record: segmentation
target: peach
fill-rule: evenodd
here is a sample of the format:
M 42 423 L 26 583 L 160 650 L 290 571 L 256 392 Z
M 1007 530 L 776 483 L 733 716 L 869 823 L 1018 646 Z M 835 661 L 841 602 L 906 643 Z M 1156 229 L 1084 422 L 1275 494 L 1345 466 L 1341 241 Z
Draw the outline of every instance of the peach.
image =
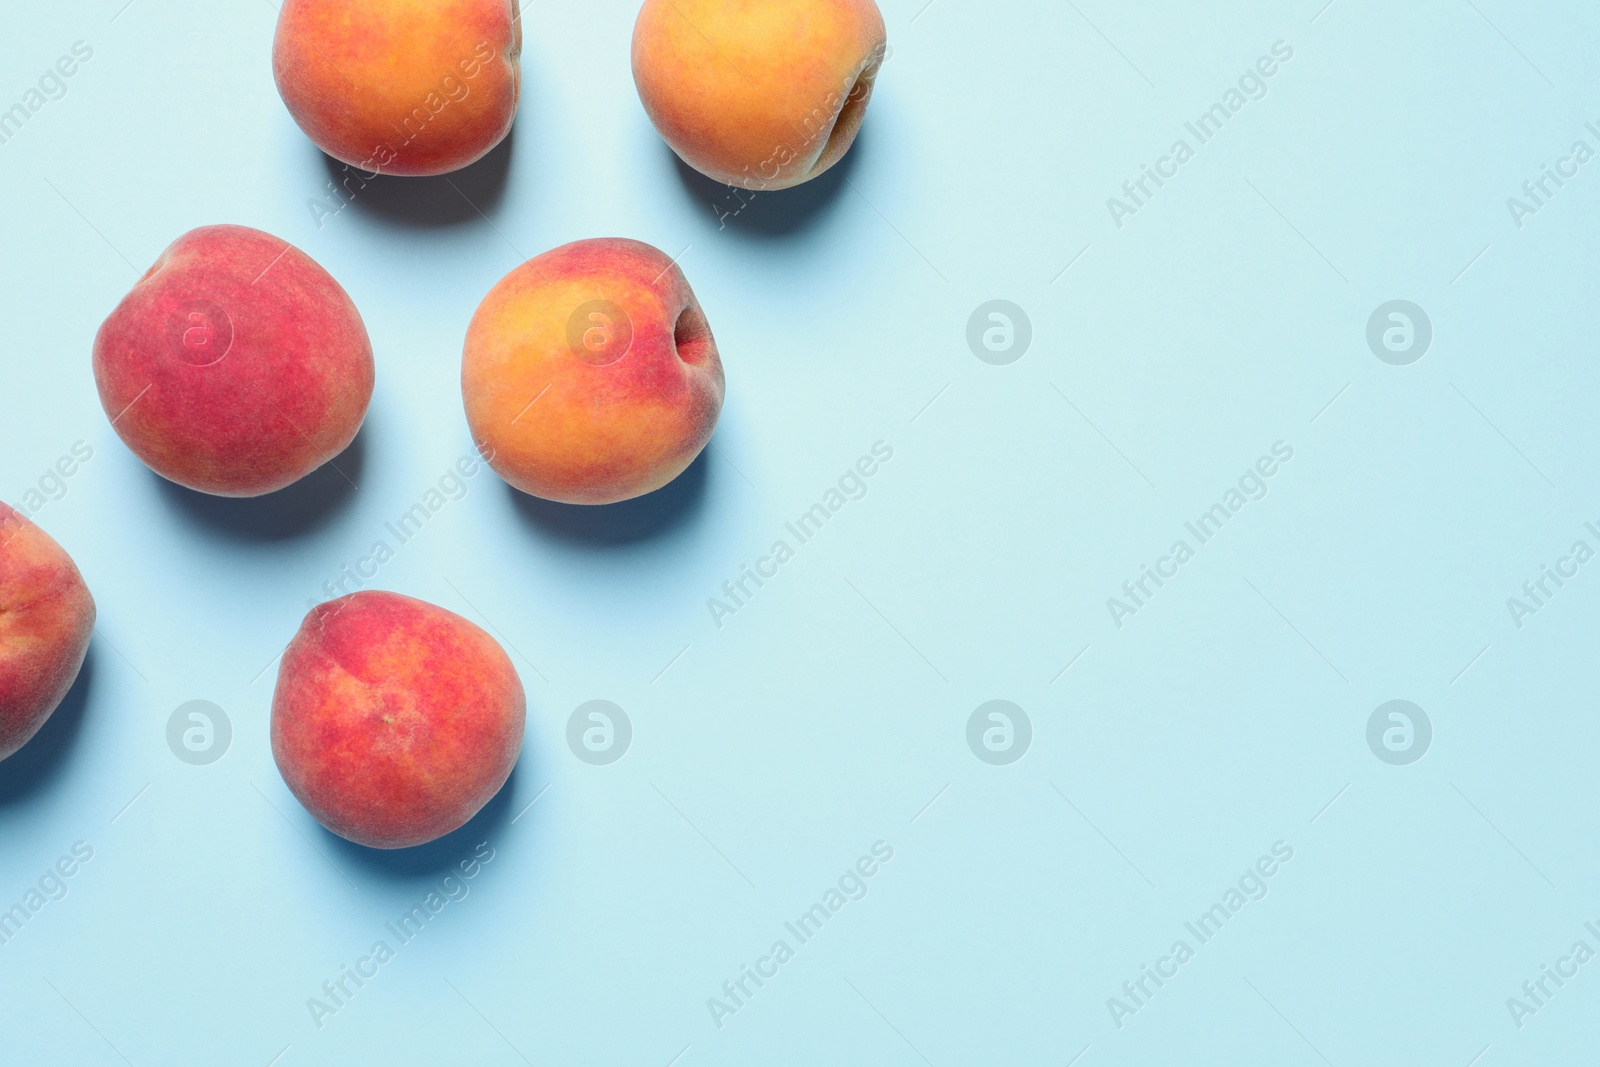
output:
M 271 743 L 275 761 L 289 789 L 323 826 L 349 841 L 379 849 L 403 848 L 430 842 L 464 825 L 502 788 L 516 763 L 522 743 L 526 704 L 522 683 L 506 654 L 491 636 L 470 621 L 435 605 L 387 591 L 362 591 L 313 607 L 283 655 L 271 710 Z
M 751 189 L 783 189 L 813 179 L 834 165 L 855 141 L 886 49 L 886 27 L 874 0 L 645 0 L 636 23 L 632 48 L 633 74 L 645 110 L 667 144 L 690 166 L 716 181 Z
M 103 323 L 94 342 L 94 372 L 102 404 L 118 435 L 143 462 L 166 479 L 202 492 L 231 497 L 256 496 L 285 487 L 322 465 L 352 442 L 363 421 L 375 382 L 372 350 L 360 314 L 339 284 L 309 256 L 274 236 L 241 226 L 208 226 L 188 232 L 170 246 Z
M 462 386 L 468 425 L 487 461 L 508 483 L 528 494 L 563 503 L 607 505 L 659 489 L 683 472 L 709 442 L 722 407 L 725 384 L 721 361 L 705 315 L 678 266 L 658 248 L 627 239 L 592 239 L 561 246 L 522 264 L 493 287 L 472 317 L 464 348 Z
M 36 734 L 65 697 L 79 673 L 86 656 L 96 616 L 96 606 L 77 567 L 64 549 L 30 520 L 4 503 L 0 503 L 0 761 L 14 754 Z
M 412 176 L 437 175 L 460 169 L 480 159 L 502 141 L 512 127 L 519 99 L 521 24 L 516 0 L 283 0 L 273 46 L 273 69 L 280 95 L 300 129 L 327 155 L 368 172 Z

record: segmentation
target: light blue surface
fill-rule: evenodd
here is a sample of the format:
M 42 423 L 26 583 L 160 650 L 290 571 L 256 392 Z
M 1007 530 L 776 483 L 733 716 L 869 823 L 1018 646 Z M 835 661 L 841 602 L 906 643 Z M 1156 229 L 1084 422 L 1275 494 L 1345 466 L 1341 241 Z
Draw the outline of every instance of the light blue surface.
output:
M 35 518 L 78 559 L 100 606 L 88 677 L 44 735 L 0 770 L 0 904 L 9 906 L 78 841 L 94 855 L 0 952 L 0 1062 L 23 1064 L 1106 1064 L 1567 1064 L 1591 1055 L 1600 963 L 1590 962 L 1519 1028 L 1506 1002 L 1600 923 L 1595 701 L 1600 564 L 1588 564 L 1519 629 L 1505 603 L 1600 521 L 1594 300 L 1600 161 L 1590 163 L 1519 229 L 1505 202 L 1600 123 L 1594 6 L 1463 0 L 1142 4 L 885 0 L 892 48 L 860 142 L 835 174 L 717 226 L 714 187 L 680 169 L 642 114 L 628 70 L 631 3 L 531 4 L 525 16 L 525 99 L 510 150 L 455 180 L 484 216 L 444 182 L 376 189 L 318 228 L 309 209 L 331 172 L 287 116 L 270 79 L 271 4 L 98 0 L 9 7 L 0 39 L 0 107 L 82 40 L 95 54 L 0 152 L 0 299 L 7 335 L 0 403 L 0 496 L 15 504 L 80 440 L 94 453 Z M 729 395 L 712 451 L 661 499 L 599 515 L 526 503 L 483 472 L 372 583 L 433 601 L 492 626 L 511 650 L 531 699 L 524 756 L 505 794 L 462 833 L 412 855 L 373 854 L 331 837 L 298 806 L 274 769 L 266 731 L 275 657 L 320 589 L 471 449 L 458 395 L 460 341 L 480 297 L 519 261 L 570 239 L 634 236 L 678 256 L 717 333 Z M 141 271 L 182 231 L 217 221 L 259 226 L 297 244 L 337 276 L 362 311 L 378 356 L 378 386 L 349 489 L 325 473 L 286 502 L 217 504 L 165 486 L 118 442 L 98 404 L 88 364 L 93 332 Z M 881 440 L 893 460 L 720 629 L 705 604 Z M 1106 604 L 1280 440 L 1294 458 L 1119 629 Z M 1106 204 L 1280 40 L 1294 56 L 1119 229 Z M 635 730 L 624 759 L 594 767 L 567 747 L 567 716 L 588 699 L 615 700 Z M 168 716 L 194 698 L 225 708 L 234 741 L 219 763 L 190 767 L 167 748 Z M 1425 308 L 1435 336 L 1420 362 L 1390 366 L 1366 346 L 1367 317 L 1394 298 Z M 992 298 L 1024 307 L 1034 339 L 1021 361 L 994 367 L 967 348 L 967 317 Z M 1414 700 L 1434 727 L 1424 759 L 1393 767 L 1367 747 L 1368 716 L 1390 699 Z M 1023 707 L 1034 735 L 1021 761 L 994 767 L 967 747 L 968 716 L 992 698 Z M 784 930 L 880 840 L 894 855 L 809 944 Z M 408 945 L 385 929 L 483 841 L 495 857 Z M 1279 841 L 1294 855 L 1207 945 L 1185 929 Z M 706 1003 L 782 938 L 796 954 L 719 1029 Z M 306 1002 L 381 939 L 396 955 L 318 1028 Z M 1182 938 L 1196 953 L 1119 1028 L 1107 1001 Z

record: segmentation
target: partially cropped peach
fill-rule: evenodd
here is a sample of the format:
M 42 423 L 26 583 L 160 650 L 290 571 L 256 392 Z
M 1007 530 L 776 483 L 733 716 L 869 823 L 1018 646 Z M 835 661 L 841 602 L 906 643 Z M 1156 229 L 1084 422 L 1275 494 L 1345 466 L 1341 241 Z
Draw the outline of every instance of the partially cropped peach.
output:
M 324 153 L 370 174 L 435 175 L 457 170 L 478 160 L 500 143 L 512 127 L 519 100 L 521 29 L 517 0 L 283 0 L 274 41 L 273 68 L 279 92 L 296 123 Z
M 0 761 L 12 755 L 34 736 L 60 704 L 77 677 L 86 656 L 96 616 L 96 606 L 77 567 L 64 549 L 32 522 L 4 503 L 0 503 Z
M 462 385 L 468 424 L 487 461 L 506 481 L 527 494 L 565 503 L 607 505 L 660 489 L 685 470 L 710 440 L 724 400 L 724 377 L 720 358 L 704 312 L 678 266 L 658 248 L 628 239 L 594 239 L 567 244 L 529 260 L 502 279 L 484 299 L 470 323 L 464 351 Z
M 668 144 L 689 165 L 714 180 L 751 189 L 783 189 L 814 178 L 838 162 L 856 138 L 886 49 L 886 28 L 874 0 L 645 0 L 635 26 L 632 49 L 633 74 L 645 111 Z
M 374 357 L 363 322 L 347 294 L 317 262 L 279 238 L 242 226 L 208 226 L 188 232 L 172 244 L 103 323 L 94 342 L 94 372 L 102 404 L 118 435 L 157 474 L 192 489 L 221 496 L 250 497 L 283 488 L 324 464 L 350 444 L 362 424 L 374 386 Z
M 282 657 L 271 713 L 271 744 L 276 763 L 289 789 L 322 825 L 346 839 L 374 848 L 395 849 L 430 842 L 464 825 L 502 788 L 516 763 L 522 743 L 526 708 L 523 686 L 510 660 L 493 637 L 471 622 L 436 605 L 389 592 L 361 591 L 312 608 Z

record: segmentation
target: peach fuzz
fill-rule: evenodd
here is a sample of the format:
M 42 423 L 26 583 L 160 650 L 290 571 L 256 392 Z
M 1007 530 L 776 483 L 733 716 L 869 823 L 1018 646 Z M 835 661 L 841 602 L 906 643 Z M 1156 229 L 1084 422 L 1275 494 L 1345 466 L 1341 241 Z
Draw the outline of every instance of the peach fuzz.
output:
M 645 0 L 635 26 L 632 49 L 633 74 L 644 108 L 662 137 L 687 164 L 716 181 L 751 189 L 780 190 L 817 177 L 840 160 L 856 138 L 886 49 L 886 27 L 874 0 Z
M 0 501 L 0 761 L 14 754 L 38 732 L 69 691 L 85 660 L 96 617 L 96 606 L 73 560 L 60 545 L 20 513 Z
M 241 226 L 208 226 L 188 232 L 170 246 L 103 323 L 94 342 L 93 366 L 102 404 L 118 435 L 155 473 L 192 489 L 221 496 L 250 497 L 281 489 L 321 466 L 350 444 L 362 424 L 374 386 L 373 352 L 359 313 L 340 285 L 309 256 L 274 236 Z
M 406 848 L 434 840 L 466 824 L 505 784 L 520 754 L 525 721 L 525 693 L 514 667 L 497 642 L 474 623 L 433 604 L 389 592 L 363 591 L 312 608 L 282 657 L 271 713 L 271 746 L 276 763 L 291 792 L 325 828 L 353 842 L 378 849 Z
M 722 407 L 725 383 L 721 361 L 705 315 L 681 271 L 663 251 L 638 241 L 610 238 L 573 242 L 535 257 L 509 273 L 486 296 L 471 321 L 464 348 L 462 386 L 468 424 L 488 463 L 513 487 L 537 497 L 572 504 L 608 504 L 636 497 L 664 486 L 685 470 L 710 440 Z
M 515 0 L 283 0 L 273 46 L 273 70 L 279 92 L 294 120 L 317 147 L 331 157 L 371 174 L 422 176 L 447 173 L 474 163 L 500 143 L 512 127 L 520 94 L 521 21 Z

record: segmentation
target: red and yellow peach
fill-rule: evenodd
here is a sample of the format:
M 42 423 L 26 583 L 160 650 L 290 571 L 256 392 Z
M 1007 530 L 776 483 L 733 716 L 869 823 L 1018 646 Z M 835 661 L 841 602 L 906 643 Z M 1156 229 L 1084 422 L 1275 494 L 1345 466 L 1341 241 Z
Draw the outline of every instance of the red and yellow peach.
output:
M 34 736 L 60 704 L 77 677 L 85 659 L 96 618 L 96 606 L 77 567 L 64 549 L 35 524 L 4 503 L 0 503 L 0 761 L 14 754 Z
M 856 139 L 886 48 L 886 28 L 874 0 L 645 0 L 635 26 L 631 58 L 635 80 L 645 110 L 664 139 L 687 164 L 716 181 L 751 189 L 780 190 L 817 177 L 838 162 Z
M 541 498 L 573 504 L 606 504 L 633 498 L 662 487 L 683 472 L 710 441 L 723 403 L 725 384 L 720 357 L 702 308 L 677 265 L 658 248 L 628 239 L 594 239 L 567 244 L 529 260 L 502 279 L 483 300 L 471 322 L 463 351 L 462 388 L 469 427 L 490 465 L 515 488 Z
M 271 747 L 288 788 L 323 826 L 348 840 L 382 850 L 409 847 L 435 840 L 467 823 L 505 784 L 520 754 L 525 720 L 525 693 L 514 667 L 497 642 L 474 623 L 435 605 L 390 592 L 362 591 L 313 607 L 282 657 L 271 713 Z
M 208 226 L 188 232 L 170 246 L 103 323 L 94 342 L 94 372 L 102 404 L 118 435 L 141 460 L 163 477 L 195 490 L 223 496 L 250 497 L 281 489 L 321 466 L 350 444 L 362 424 L 374 386 L 374 361 L 366 330 L 353 303 L 338 283 L 309 256 L 274 236 L 241 226 Z
M 370 174 L 435 175 L 460 169 L 481 158 L 501 142 L 513 126 L 520 90 L 521 22 L 516 0 L 283 0 L 273 47 L 273 69 L 279 92 L 296 123 L 324 153 Z

